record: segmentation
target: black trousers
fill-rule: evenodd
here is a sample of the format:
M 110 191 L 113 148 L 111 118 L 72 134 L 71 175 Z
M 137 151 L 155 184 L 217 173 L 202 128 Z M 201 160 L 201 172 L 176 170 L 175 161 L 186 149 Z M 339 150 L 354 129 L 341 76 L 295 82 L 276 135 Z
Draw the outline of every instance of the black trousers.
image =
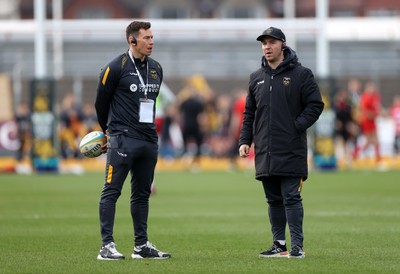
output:
M 135 245 L 141 245 L 146 243 L 148 239 L 147 234 L 147 226 L 149 207 L 149 199 L 151 192 L 151 187 L 154 177 L 154 172 L 157 161 L 158 151 L 158 144 L 146 141 L 139 140 L 122 135 L 110 136 L 107 158 L 105 179 L 105 183 L 101 193 L 99 208 L 101 236 L 103 245 L 114 242 L 113 231 L 116 208 L 116 203 L 121 193 L 124 182 L 129 172 L 131 173 L 131 179 L 130 183 L 131 187 L 130 210 L 133 223 Z
M 273 235 L 273 240 L 285 240 L 286 238 L 285 231 L 287 223 L 289 227 L 292 248 L 295 245 L 303 247 L 303 218 L 304 214 L 301 195 L 302 183 L 303 182 L 301 177 L 272 176 L 262 181 L 266 198 L 269 206 L 268 210 L 272 233 Z

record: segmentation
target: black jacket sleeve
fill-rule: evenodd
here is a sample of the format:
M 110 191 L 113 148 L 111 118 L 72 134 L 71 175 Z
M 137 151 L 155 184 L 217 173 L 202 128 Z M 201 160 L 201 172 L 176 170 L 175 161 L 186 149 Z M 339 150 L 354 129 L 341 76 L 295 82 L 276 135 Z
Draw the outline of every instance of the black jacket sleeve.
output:
M 97 87 L 97 93 L 95 103 L 95 107 L 99 124 L 104 132 L 105 134 L 108 127 L 107 125 L 110 106 L 114 92 L 118 84 L 118 79 L 120 72 L 120 67 L 115 63 L 117 63 L 116 59 L 108 64 L 105 68 L 103 68 L 99 76 Z
M 304 108 L 300 115 L 296 118 L 295 123 L 296 129 L 300 132 L 304 132 L 317 121 L 324 108 L 324 104 L 322 100 L 320 91 L 318 86 L 315 80 L 312 72 L 308 69 L 304 69 L 301 78 L 303 79 L 303 83 L 301 87 L 302 91 L 302 96 L 301 101 Z
M 239 147 L 243 144 L 251 145 L 253 140 L 253 127 L 255 116 L 255 112 L 257 108 L 256 103 L 253 92 L 254 86 L 253 73 L 250 77 L 249 82 L 249 87 L 246 99 L 245 109 L 243 115 L 243 121 L 240 134 L 239 141 Z

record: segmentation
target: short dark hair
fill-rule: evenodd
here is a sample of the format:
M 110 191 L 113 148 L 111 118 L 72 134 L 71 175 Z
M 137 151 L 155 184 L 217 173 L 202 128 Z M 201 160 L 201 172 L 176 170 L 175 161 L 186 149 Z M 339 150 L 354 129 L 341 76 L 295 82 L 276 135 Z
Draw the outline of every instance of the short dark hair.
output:
M 152 27 L 150 22 L 137 21 L 133 21 L 127 26 L 126 31 L 126 38 L 128 43 L 130 43 L 129 38 L 129 36 L 134 35 L 132 36 L 137 37 L 138 34 L 141 28 L 142 29 L 146 30 Z

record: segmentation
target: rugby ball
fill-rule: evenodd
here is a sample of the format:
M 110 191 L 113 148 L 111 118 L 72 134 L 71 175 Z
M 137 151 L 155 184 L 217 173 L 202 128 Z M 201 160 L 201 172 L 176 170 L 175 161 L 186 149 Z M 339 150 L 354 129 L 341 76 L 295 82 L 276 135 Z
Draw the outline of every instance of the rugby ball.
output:
M 80 143 L 79 148 L 81 153 L 86 157 L 90 158 L 94 158 L 99 156 L 103 153 L 101 147 L 106 143 L 106 139 L 104 134 L 100 131 L 92 131 L 83 137 Z

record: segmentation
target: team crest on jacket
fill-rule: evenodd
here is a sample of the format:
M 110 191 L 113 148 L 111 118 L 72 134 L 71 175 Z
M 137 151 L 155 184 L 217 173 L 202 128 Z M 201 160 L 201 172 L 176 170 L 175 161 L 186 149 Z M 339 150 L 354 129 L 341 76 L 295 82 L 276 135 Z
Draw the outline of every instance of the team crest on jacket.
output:
M 157 78 L 157 72 L 155 70 L 151 70 L 150 73 L 151 77 L 156 80 Z
M 138 88 L 136 84 L 131 84 L 130 86 L 130 90 L 133 92 L 136 92 Z
M 284 86 L 288 86 L 290 84 L 291 80 L 292 79 L 288 77 L 284 77 L 283 80 L 283 82 Z

